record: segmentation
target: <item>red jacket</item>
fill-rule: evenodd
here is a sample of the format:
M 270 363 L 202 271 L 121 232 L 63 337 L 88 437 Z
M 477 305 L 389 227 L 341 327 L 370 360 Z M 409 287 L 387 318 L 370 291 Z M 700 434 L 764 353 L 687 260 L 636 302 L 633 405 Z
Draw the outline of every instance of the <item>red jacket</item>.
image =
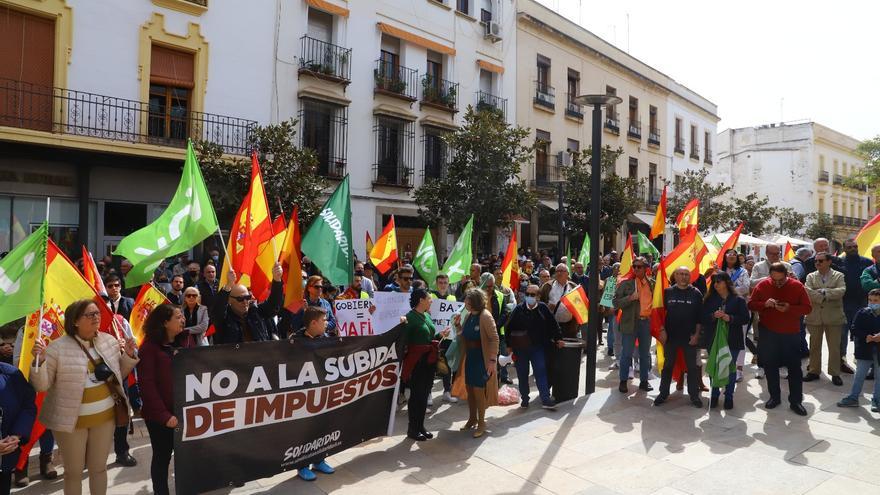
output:
M 757 284 L 748 303 L 749 310 L 758 312 L 761 326 L 773 332 L 787 334 L 795 334 L 800 332 L 800 318 L 812 312 L 812 306 L 807 293 L 802 283 L 792 278 L 786 278 L 785 284 L 781 287 L 776 287 L 772 279 L 768 277 Z M 765 308 L 765 302 L 769 299 L 774 299 L 781 302 L 786 302 L 790 305 L 787 311 L 783 312 L 775 308 Z
M 139 356 L 140 360 L 137 367 L 140 390 L 143 401 L 142 416 L 144 420 L 157 422 L 163 425 L 173 416 L 172 359 L 174 348 L 169 345 L 160 345 L 145 339 L 139 350 Z

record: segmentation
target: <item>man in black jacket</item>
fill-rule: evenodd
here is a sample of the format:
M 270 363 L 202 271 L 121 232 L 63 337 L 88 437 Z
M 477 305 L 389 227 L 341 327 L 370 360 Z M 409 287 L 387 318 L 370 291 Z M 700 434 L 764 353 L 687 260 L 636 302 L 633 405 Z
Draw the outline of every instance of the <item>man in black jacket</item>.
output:
M 209 264 L 204 267 L 203 272 L 203 279 L 197 283 L 196 287 L 199 291 L 201 298 L 202 304 L 208 308 L 212 308 L 219 290 L 219 283 L 216 276 L 217 270 L 215 266 Z
M 702 407 L 700 396 L 700 372 L 697 366 L 697 341 L 701 325 L 702 294 L 690 283 L 691 273 L 687 267 L 679 267 L 674 273 L 675 285 L 664 290 L 664 303 L 666 310 L 666 318 L 660 330 L 659 342 L 663 343 L 665 361 L 661 375 L 660 392 L 653 403 L 658 406 L 664 403 L 668 397 L 674 367 L 679 349 L 683 351 L 687 369 L 687 384 L 689 396 L 694 407 Z
M 539 292 L 538 285 L 529 285 L 526 290 L 524 301 L 513 309 L 507 324 L 508 341 L 507 354 L 514 353 L 516 357 L 515 367 L 517 372 L 521 397 L 521 407 L 527 408 L 529 404 L 529 366 L 531 362 L 543 408 L 551 410 L 555 409 L 555 403 L 550 394 L 545 357 L 545 351 L 555 343 L 561 347 L 562 341 L 562 332 L 552 313 L 547 305 L 537 300 Z
M 239 284 L 234 284 L 238 277 L 233 270 L 229 270 L 227 285 L 221 289 L 217 296 L 214 306 L 211 310 L 211 320 L 215 327 L 214 344 L 226 344 L 270 340 L 276 332 L 274 318 L 282 305 L 283 299 L 282 269 L 279 262 L 273 268 L 273 279 L 268 299 L 260 304 L 252 304 L 253 296 L 248 288 Z

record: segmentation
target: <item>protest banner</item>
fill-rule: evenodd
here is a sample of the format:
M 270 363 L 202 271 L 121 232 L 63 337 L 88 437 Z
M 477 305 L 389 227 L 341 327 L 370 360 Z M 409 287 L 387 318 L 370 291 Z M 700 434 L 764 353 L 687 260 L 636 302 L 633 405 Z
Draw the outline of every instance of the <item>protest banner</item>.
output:
M 185 349 L 177 353 L 172 361 L 175 410 L 180 412 L 180 425 L 175 431 L 175 465 L 177 493 L 199 493 L 246 481 L 273 476 L 281 472 L 302 467 L 375 437 L 387 435 L 393 422 L 394 404 L 400 366 L 400 351 L 397 342 L 402 327 L 398 326 L 380 335 L 365 337 L 287 340 L 251 343 L 239 346 L 216 346 Z
M 433 299 L 430 311 L 431 318 L 438 332 L 442 332 L 446 329 L 451 328 L 452 324 L 451 321 L 454 315 L 460 313 L 464 306 L 463 302 L 440 300 L 442 299 Z
M 399 293 L 377 292 L 373 299 L 350 299 L 334 301 L 335 314 L 339 331 L 342 337 L 374 335 L 378 335 L 399 324 L 401 316 L 405 316 L 410 310 L 408 293 Z M 464 305 L 459 302 L 434 299 L 432 303 L 430 313 L 438 332 L 450 327 L 452 315 L 460 312 Z M 376 309 L 371 313 L 370 308 L 375 305 Z

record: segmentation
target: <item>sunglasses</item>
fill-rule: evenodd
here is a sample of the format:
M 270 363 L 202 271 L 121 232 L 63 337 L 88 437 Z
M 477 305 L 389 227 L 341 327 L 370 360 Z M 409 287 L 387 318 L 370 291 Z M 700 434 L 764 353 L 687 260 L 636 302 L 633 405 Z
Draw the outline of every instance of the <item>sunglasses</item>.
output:
M 94 311 L 92 312 L 87 312 L 82 315 L 85 318 L 94 319 L 99 319 L 101 314 L 100 311 Z
M 247 295 L 237 296 L 229 296 L 233 299 L 239 302 L 244 302 L 249 301 L 253 299 L 253 295 L 251 294 L 245 294 Z
M 187 294 L 186 293 L 185 298 L 196 298 L 199 296 L 196 294 Z
M 117 283 L 113 283 L 105 285 L 107 286 L 105 287 L 109 288 L 116 288 L 121 287 L 121 284 Z

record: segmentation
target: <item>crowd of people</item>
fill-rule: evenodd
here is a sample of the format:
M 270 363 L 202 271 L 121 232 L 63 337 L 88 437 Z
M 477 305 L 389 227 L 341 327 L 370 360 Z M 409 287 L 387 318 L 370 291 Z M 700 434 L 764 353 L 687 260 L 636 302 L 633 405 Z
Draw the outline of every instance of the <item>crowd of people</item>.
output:
M 517 287 L 502 287 L 500 255 L 483 257 L 454 285 L 444 273 L 426 282 L 405 259 L 391 273 L 381 274 L 370 263 L 356 262 L 350 286 L 334 287 L 306 257 L 301 278 L 305 289 L 303 309 L 295 313 L 283 308 L 282 265 L 275 264 L 269 297 L 260 302 L 230 269 L 224 286 L 218 285 L 219 253 L 213 249 L 201 264 L 183 255 L 157 268 L 153 283 L 166 293 L 169 303 L 157 306 L 146 319 L 144 341 L 137 347 L 128 326 L 135 288 L 124 289 L 125 260 L 117 273 L 106 259 L 98 262 L 107 292 L 105 303 L 122 331 L 114 335 L 99 331 L 102 313 L 94 300 L 77 301 L 65 310 L 64 337 L 34 344 L 29 384 L 16 369 L 23 337 L 0 339 L 0 399 L 2 421 L 0 494 L 28 483 L 28 469 L 16 470 L 18 448 L 26 442 L 36 416 L 35 391 L 47 392 L 38 418 L 47 429 L 40 441 L 40 475 L 48 480 L 57 477 L 52 455 L 56 440 L 64 462 L 64 493 L 80 494 L 83 470 L 87 470 L 90 493 L 105 494 L 107 485 L 106 463 L 112 444 L 118 465 L 135 466 L 127 441 L 132 426 L 130 411 L 144 420 L 152 445 L 151 474 L 153 491 L 169 493 L 169 470 L 178 418 L 173 405 L 171 358 L 182 348 L 273 340 L 333 338 L 340 336 L 332 304 L 334 299 L 369 299 L 378 291 L 409 293 L 410 312 L 401 316 L 402 369 L 398 408 L 407 408 L 407 437 L 420 442 L 434 438 L 425 425 L 425 416 L 432 411 L 435 380 L 442 382 L 441 400 L 449 403 L 468 402 L 468 418 L 462 429 L 477 439 L 487 433 L 486 409 L 499 403 L 499 387 L 514 384 L 507 371 L 513 355 L 521 408 L 531 406 L 530 375 L 543 409 L 556 409 L 561 374 L 572 371 L 560 369 L 558 355 L 566 337 L 578 337 L 582 330 L 561 300 L 565 294 L 589 283 L 589 267 L 561 258 L 555 263 L 548 254 L 519 250 Z M 763 261 L 733 250 L 724 253 L 724 265 L 695 275 L 686 267 L 677 267 L 663 296 L 667 314 L 659 332 L 665 358 L 654 406 L 668 401 L 673 380 L 695 407 L 703 407 L 702 392 L 709 392 L 710 407 L 732 408 L 736 383 L 743 380 L 747 349 L 770 394 L 764 405 L 769 410 L 781 404 L 780 369 L 786 369 L 791 411 L 805 416 L 802 381 L 820 380 L 823 338 L 829 351 L 827 372 L 833 385 L 842 386 L 841 373 L 855 373 L 851 391 L 837 403 L 842 407 L 858 406 L 864 380 L 873 380 L 880 344 L 880 246 L 874 247 L 872 260 L 859 256 L 855 240 L 845 241 L 843 258 L 833 255 L 827 240 L 818 238 L 811 248 L 801 248 L 791 263 L 781 260 L 781 246 L 767 245 Z M 610 252 L 599 260 L 603 330 L 597 337 L 619 380 L 619 392 L 629 393 L 629 382 L 638 374 L 638 390 L 652 392 L 651 310 L 658 265 L 646 256 L 633 259 L 631 276 L 621 277 L 617 252 Z M 703 379 L 703 354 L 711 348 L 719 320 L 729 326 L 727 341 L 735 367 L 725 388 L 707 389 Z M 463 302 L 463 311 L 454 317 L 450 328 L 437 328 L 429 314 L 433 299 Z M 323 459 L 297 468 L 303 481 L 335 470 Z M 880 381 L 875 381 L 871 411 L 880 412 Z M 850 341 L 854 342 L 855 370 L 846 362 Z M 808 358 L 807 373 L 803 375 L 802 360 Z M 683 356 L 684 370 L 675 371 Z

